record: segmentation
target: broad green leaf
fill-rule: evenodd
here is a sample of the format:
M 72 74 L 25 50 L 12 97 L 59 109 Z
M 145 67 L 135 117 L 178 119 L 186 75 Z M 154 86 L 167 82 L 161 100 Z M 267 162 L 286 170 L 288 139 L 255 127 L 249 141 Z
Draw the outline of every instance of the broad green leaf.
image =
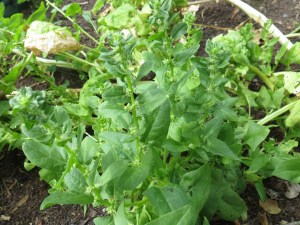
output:
M 44 21 L 45 19 L 46 12 L 47 10 L 44 5 L 44 2 L 41 2 L 40 7 L 32 14 L 31 15 L 27 20 L 27 24 L 29 24 L 29 26 L 32 22 L 37 21 Z
M 136 12 L 136 8 L 132 5 L 128 3 L 125 3 L 106 16 L 105 19 L 106 24 L 110 27 L 113 27 L 118 29 L 123 28 L 127 28 L 128 25 L 132 17 L 131 15 L 133 15 L 130 13 Z
M 181 52 L 182 52 L 182 51 L 184 48 L 184 44 L 180 42 L 179 41 L 171 51 L 171 53 L 173 56 Z
M 43 180 L 47 182 L 47 183 L 51 183 L 49 182 L 53 180 L 59 181 L 60 178 L 62 174 L 62 172 L 55 172 L 42 168 L 39 172 L 40 180 Z
M 203 129 L 198 123 L 190 122 L 187 126 L 182 129 L 182 136 L 189 138 L 193 138 L 198 136 L 202 134 L 203 133 Z
M 154 71 L 156 71 L 156 68 L 159 68 L 163 66 L 163 62 L 154 54 L 150 52 L 146 51 L 143 51 L 142 54 L 143 58 L 145 62 L 149 61 L 153 61 L 155 65 L 153 68 Z
M 238 91 L 237 91 L 239 95 L 239 101 L 237 102 L 237 106 L 243 105 L 241 106 L 243 106 L 256 107 L 257 105 L 255 101 L 255 99 L 259 94 L 257 92 L 253 92 L 246 88 L 242 82 L 239 82 L 238 85 Z
M 53 193 L 49 196 L 46 198 L 45 198 L 40 207 L 40 210 L 42 210 L 52 205 L 57 204 L 65 204 L 63 205 L 71 204 L 79 204 L 81 205 L 90 204 L 94 202 L 94 198 L 92 194 L 91 193 L 87 194 L 83 192 L 68 190 L 69 191 L 62 192 L 58 191 Z
M 203 35 L 203 31 L 196 31 L 198 32 L 194 33 L 190 40 L 190 45 L 193 46 L 199 44 L 202 39 Z
M 64 109 L 70 114 L 73 115 L 71 114 L 75 115 L 85 117 L 83 116 L 88 116 L 89 114 L 89 110 L 85 107 L 81 106 L 83 105 L 71 103 L 65 102 L 63 105 Z
M 85 133 L 85 127 L 81 122 L 78 126 L 77 131 L 77 151 L 80 151 L 81 147 L 81 145 L 84 133 Z
M 102 96 L 107 100 L 116 103 L 126 103 L 130 102 L 130 97 L 126 95 L 125 90 L 124 92 L 124 87 L 120 86 L 119 86 L 108 89 L 104 92 Z
M 214 154 L 217 155 L 240 161 L 240 158 L 236 156 L 228 146 L 222 141 L 216 138 L 210 137 L 212 138 L 208 138 L 207 143 L 202 146 L 205 150 Z
M 228 186 L 224 191 L 222 196 L 220 200 L 219 198 L 216 214 L 219 218 L 229 221 L 234 221 L 238 219 L 239 217 L 247 212 L 247 208 L 245 203 L 243 199 L 235 192 L 230 188 Z
M 175 141 L 172 139 L 165 139 L 162 144 L 162 148 L 166 149 L 170 152 L 178 153 L 181 152 L 187 151 L 189 150 L 188 146 L 185 146 L 179 142 Z
M 102 8 L 104 4 L 105 0 L 97 0 L 93 7 L 92 12 L 94 13 Z
M 262 153 L 261 154 L 257 154 L 253 160 L 250 167 L 247 172 L 250 173 L 255 173 L 263 167 L 264 167 L 267 162 L 269 161 L 270 155 L 269 155 Z
M 297 101 L 297 102 L 294 106 L 290 111 L 290 115 L 286 118 L 285 123 L 287 127 L 291 127 L 295 125 L 300 122 L 300 101 Z
M 44 143 L 42 142 L 47 142 L 54 137 L 53 136 L 53 135 L 48 134 L 48 131 L 43 127 L 45 126 L 39 125 L 35 125 L 29 130 L 27 129 L 25 125 L 21 127 L 22 132 L 29 138 L 27 139 L 32 139 L 38 142 Z
M 275 104 L 273 102 L 270 94 L 266 88 L 265 86 L 262 86 L 259 92 L 259 94 L 256 100 L 257 105 L 258 103 L 259 108 L 264 108 L 266 109 L 271 108 L 275 108 Z
M 192 47 L 187 49 L 180 53 L 176 55 L 175 56 L 173 60 L 173 63 L 177 66 L 181 66 L 187 63 L 191 56 L 192 56 L 196 53 L 200 46 L 199 44 L 197 45 L 196 45 Z
M 129 130 L 129 129 L 133 124 L 133 120 L 132 115 L 128 112 L 125 113 L 120 115 L 112 118 L 112 122 L 114 123 L 122 129 L 125 128 L 123 129 Z
M 92 163 L 92 169 L 91 167 L 90 172 L 86 180 L 86 181 L 89 185 L 92 184 L 97 183 L 99 181 L 100 177 L 98 170 L 99 165 L 101 158 L 102 157 L 98 157 L 95 161 L 93 165 Z
M 26 156 L 31 162 L 40 167 L 43 168 L 56 172 L 64 172 L 67 165 L 68 159 L 68 155 L 65 149 L 61 147 L 54 145 L 53 144 L 51 148 L 46 145 L 31 140 L 27 140 L 23 145 L 23 150 Z
M 86 138 L 82 141 L 80 150 L 79 151 L 77 154 L 78 161 L 83 165 L 88 165 L 91 163 L 95 153 L 96 149 L 95 142 L 92 138 L 88 137 L 84 137 Z
M 0 101 L 0 116 L 9 110 L 10 106 L 9 101 Z
M 270 131 L 267 127 L 263 126 L 257 124 L 251 120 L 251 121 L 247 122 L 249 123 L 245 126 L 247 127 L 247 131 L 243 138 L 244 141 L 243 144 L 248 144 L 251 148 L 254 151 L 261 142 L 266 138 Z
M 246 66 L 250 65 L 250 63 L 248 59 L 245 55 L 237 54 L 235 54 L 232 56 L 235 61 L 243 65 L 247 65 Z
M 203 128 L 203 139 L 204 141 L 209 138 L 212 137 L 216 138 L 218 135 L 222 127 L 223 120 L 219 117 L 216 117 L 210 120 L 206 123 L 205 124 Z
M 115 225 L 113 216 L 105 216 L 103 217 L 98 217 L 94 219 L 93 218 L 93 222 L 96 224 L 94 225 Z
M 137 111 L 137 115 L 145 114 L 149 113 L 154 110 L 158 107 L 164 103 L 167 98 L 167 93 L 165 90 L 159 89 L 149 89 L 144 92 L 135 99 L 139 102 L 139 107 Z
M 296 158 L 294 159 L 284 160 L 277 166 L 272 174 L 274 176 L 287 180 L 292 183 L 300 183 L 300 166 L 299 168 L 300 162 L 300 158 Z
M 186 23 L 185 22 L 181 22 L 177 24 L 176 24 L 174 28 L 173 28 L 171 32 L 171 36 L 173 40 L 173 42 L 176 41 L 183 35 L 187 32 L 188 27 Z
M 122 144 L 123 140 L 127 137 L 127 135 L 122 133 L 116 132 L 102 132 L 99 134 L 99 138 L 103 138 L 104 139 L 113 145 L 119 148 L 122 148 Z
M 5 6 L 3 2 L 0 2 L 0 18 L 2 18 L 4 14 L 5 10 Z
M 282 45 L 279 51 L 275 57 L 275 65 L 277 66 L 281 58 L 282 58 L 286 51 L 288 46 L 290 43 L 288 40 L 286 43 Z
M 147 177 L 149 173 L 150 167 L 147 165 L 143 165 L 143 164 L 137 167 L 128 167 L 122 175 L 118 178 L 117 185 L 123 190 L 132 190 L 134 189 L 144 181 Z
M 111 180 L 122 175 L 126 169 L 128 164 L 128 161 L 124 160 L 118 160 L 111 164 L 104 172 L 101 176 L 99 185 L 103 186 Z
M 152 187 L 147 190 L 143 193 L 149 200 L 155 211 L 160 217 L 168 213 L 176 210 L 182 207 L 183 207 L 189 203 L 189 197 L 182 189 L 179 185 L 173 184 L 168 184 L 161 188 L 156 187 Z
M 83 15 L 81 7 L 78 3 L 74 2 L 76 3 L 73 3 L 70 5 L 68 7 L 65 14 L 66 18 L 68 16 L 72 16 L 76 17 L 76 13 Z
M 100 115 L 106 118 L 111 118 L 125 113 L 126 112 L 123 107 L 117 104 L 112 102 L 107 101 L 105 102 L 100 104 L 98 111 Z
M 272 98 L 272 99 L 277 109 L 280 109 L 282 104 L 282 100 L 284 96 L 284 90 L 285 92 L 284 88 L 281 88 L 279 89 L 274 92 L 273 91 Z
M 168 131 L 170 123 L 170 104 L 168 100 L 165 100 L 165 101 L 156 111 L 152 116 L 151 119 L 151 124 L 147 124 L 147 128 L 145 134 L 143 134 L 145 137 L 145 142 L 148 143 L 153 146 L 160 147 L 162 143 L 166 138 Z
M 64 179 L 69 189 L 75 191 L 85 192 L 85 188 L 87 185 L 85 178 L 81 171 L 77 168 L 71 168 L 71 170 L 69 174 L 68 172 L 64 178 Z
M 92 17 L 91 12 L 86 10 L 86 11 L 83 12 L 83 16 L 85 20 L 95 28 L 95 25 L 94 25 Z
M 155 61 L 149 60 L 151 61 L 145 61 L 141 66 L 137 75 L 137 77 L 135 81 L 135 83 L 141 80 L 141 78 L 147 75 L 151 71 L 155 64 Z
M 195 224 L 197 220 L 198 216 L 198 212 L 194 207 L 190 205 L 187 205 L 183 207 L 171 212 L 164 215 L 146 224 L 149 225 L 180 225 Z

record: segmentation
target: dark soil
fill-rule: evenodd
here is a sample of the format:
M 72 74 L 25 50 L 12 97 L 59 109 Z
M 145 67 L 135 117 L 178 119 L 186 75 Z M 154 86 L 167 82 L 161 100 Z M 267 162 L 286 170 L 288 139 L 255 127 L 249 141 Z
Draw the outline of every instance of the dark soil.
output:
M 0 216 L 13 208 L 20 200 L 25 199 L 25 203 L 21 205 L 14 211 L 6 214 L 12 218 L 5 222 L 0 220 L 0 224 L 33 224 L 37 225 L 48 224 L 72 224 L 76 225 L 93 224 L 92 219 L 104 215 L 103 209 L 89 205 L 85 217 L 83 206 L 75 205 L 68 205 L 66 206 L 54 205 L 40 212 L 39 208 L 41 203 L 48 195 L 47 191 L 50 187 L 47 183 L 39 180 L 38 168 L 35 168 L 29 172 L 25 171 L 23 164 L 25 157 L 22 151 L 16 150 L 8 152 L 6 146 L 0 154 Z M 260 11 L 265 14 L 268 18 L 272 19 L 274 23 L 285 35 L 296 29 L 295 22 L 299 22 L 299 11 L 300 5 L 299 1 L 293 0 L 246 0 L 246 2 Z M 212 26 L 227 28 L 235 28 L 249 18 L 244 12 L 240 11 L 233 17 L 235 6 L 224 1 L 217 3 L 214 2 L 203 4 L 197 13 L 197 19 L 196 23 Z M 267 214 L 267 218 L 270 224 L 280 224 L 284 221 L 289 222 L 296 221 L 300 221 L 300 198 L 288 199 L 283 195 L 287 188 L 283 180 L 274 177 L 264 180 L 265 187 L 279 193 L 279 195 L 276 199 L 281 210 L 278 215 Z M 259 224 L 257 217 L 258 212 L 263 212 L 263 210 L 259 205 L 259 197 L 253 184 L 248 184 L 246 191 L 241 196 L 246 202 L 248 209 L 248 218 L 245 222 L 240 220 L 240 224 Z M 58 68 L 54 75 L 57 85 L 63 85 L 67 79 L 70 83 L 69 88 L 81 88 L 85 81 L 80 79 L 77 72 L 72 70 L 63 70 Z M 36 90 L 44 90 L 50 86 L 46 83 L 40 83 L 35 80 L 36 76 L 29 75 L 19 79 L 16 85 L 18 89 L 23 86 L 31 86 Z M 201 48 L 196 55 L 206 56 L 205 50 L 205 42 L 219 34 L 227 34 L 225 30 L 202 27 L 204 34 L 201 44 Z M 95 37 L 97 37 L 92 28 L 82 17 L 78 17 L 78 24 Z M 278 141 L 283 141 L 283 132 L 278 128 L 273 128 L 268 138 L 272 137 Z M 251 91 L 258 91 L 262 83 L 255 78 L 250 85 Z M 224 221 L 214 218 L 210 224 L 217 225 L 235 224 L 232 222 Z M 82 4 L 83 11 L 91 9 L 96 0 L 87 0 L 88 4 Z M 94 48 L 94 43 L 84 36 L 82 36 L 81 43 Z M 30 15 L 33 9 L 29 5 L 23 11 L 25 19 Z M 258 111 L 253 113 L 256 119 L 264 117 L 264 112 Z M 59 25 L 72 27 L 69 21 L 65 20 Z M 74 1 L 68 0 L 63 4 L 68 4 L 76 1 L 79 3 L 84 2 L 77 0 Z M 294 43 L 300 40 L 299 37 L 290 39 Z M 64 19 L 57 15 L 55 21 Z M 280 48 L 280 44 L 275 49 L 275 53 Z M 298 66 L 293 69 L 298 70 Z M 284 70 L 283 65 L 280 69 Z M 5 189 L 9 188 L 9 192 Z

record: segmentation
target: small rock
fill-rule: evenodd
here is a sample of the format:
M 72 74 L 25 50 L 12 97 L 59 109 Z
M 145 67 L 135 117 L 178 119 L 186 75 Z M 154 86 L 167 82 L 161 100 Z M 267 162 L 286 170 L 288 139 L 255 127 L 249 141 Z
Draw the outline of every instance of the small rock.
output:
M 284 18 L 288 18 L 289 16 L 289 14 L 284 14 Z

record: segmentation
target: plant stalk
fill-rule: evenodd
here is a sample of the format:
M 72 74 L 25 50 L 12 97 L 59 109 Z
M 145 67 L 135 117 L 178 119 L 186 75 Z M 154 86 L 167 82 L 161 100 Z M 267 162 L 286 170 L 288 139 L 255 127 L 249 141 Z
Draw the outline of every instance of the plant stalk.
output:
M 143 200 L 139 201 L 140 202 L 129 203 L 125 203 L 124 206 L 127 207 L 140 206 L 147 202 L 148 200 L 148 198 L 146 197 L 144 197 Z

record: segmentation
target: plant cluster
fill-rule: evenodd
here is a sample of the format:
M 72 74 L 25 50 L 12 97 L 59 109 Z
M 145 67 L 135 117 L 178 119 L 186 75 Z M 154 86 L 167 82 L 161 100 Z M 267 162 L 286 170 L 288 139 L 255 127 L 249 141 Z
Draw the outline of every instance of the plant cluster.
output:
M 28 159 L 23 163 L 27 170 L 40 166 L 40 177 L 51 185 L 50 194 L 41 204 L 41 209 L 57 204 L 72 204 L 106 206 L 109 216 L 94 219 L 95 224 L 206 224 L 215 215 L 222 219 L 232 221 L 247 217 L 247 207 L 240 195 L 246 188 L 248 182 L 254 182 L 261 200 L 266 201 L 263 179 L 274 176 L 296 183 L 300 182 L 299 170 L 300 156 L 293 149 L 298 143 L 300 117 L 298 95 L 300 73 L 289 71 L 291 63 L 299 63 L 299 43 L 286 53 L 287 44 L 283 45 L 273 61 L 273 46 L 279 39 L 270 39 L 268 28 L 271 23 L 266 23 L 261 35 L 264 43 L 261 47 L 253 42 L 252 25 L 248 24 L 240 29 L 207 41 L 205 50 L 209 57 L 194 56 L 199 49 L 203 33 L 200 28 L 192 29 L 196 16 L 191 13 L 185 14 L 183 20 L 174 10 L 186 4 L 185 0 L 109 1 L 116 9 L 104 17 L 98 17 L 96 28 L 89 11 L 83 12 L 77 2 L 59 9 L 60 1 L 51 2 L 47 0 L 47 7 L 42 3 L 37 11 L 27 20 L 22 19 L 22 14 L 16 14 L 9 18 L 0 18 L 0 50 L 3 56 L 13 53 L 22 58 L 1 81 L 0 122 L 0 149 L 8 142 L 10 148 L 21 148 Z M 53 75 L 56 66 L 87 72 L 89 79 L 82 88 L 79 96 L 64 86 L 55 86 Z M 34 91 L 28 87 L 22 87 L 19 93 L 9 100 L 4 97 L 15 90 L 14 83 L 25 68 L 51 83 L 50 91 Z M 100 36 L 96 39 L 81 28 L 76 22 L 76 14 L 81 14 L 94 28 Z M 51 22 L 57 13 L 61 13 L 74 24 L 75 34 L 68 28 L 55 25 Z M 284 140 L 278 145 L 272 137 L 266 141 L 271 127 L 280 127 L 284 132 Z M 266 83 L 258 92 L 253 92 L 247 87 L 256 74 Z M 79 44 L 79 33 L 84 33 L 98 44 L 96 49 Z M 251 109 L 263 109 L 267 116 L 258 122 L 251 116 Z M 285 64 L 287 71 L 274 73 L 280 61 Z M 97 12 L 104 4 L 104 0 L 97 0 L 92 12 Z M 46 22 L 45 12 L 51 6 L 53 17 Z M 152 71 L 156 76 L 154 81 L 142 81 Z M 45 59 L 50 52 L 56 54 L 55 60 Z M 53 45 L 46 46 L 47 38 L 54 40 Z M 86 127 L 92 127 L 93 134 L 86 133 Z M 4 8 L 3 3 L 0 8 L 2 15 Z M 42 51 L 44 58 L 37 57 Z M 52 76 L 44 75 L 49 71 Z

